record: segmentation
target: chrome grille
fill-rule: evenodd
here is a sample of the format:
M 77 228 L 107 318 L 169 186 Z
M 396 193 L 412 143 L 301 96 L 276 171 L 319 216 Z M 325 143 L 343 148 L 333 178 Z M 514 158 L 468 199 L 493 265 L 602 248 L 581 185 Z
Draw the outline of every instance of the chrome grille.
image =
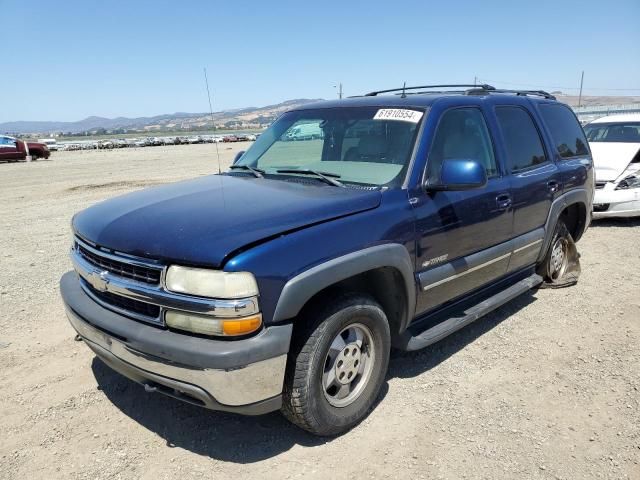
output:
M 103 302 L 104 302 L 117 308 L 129 312 L 133 312 L 137 314 L 142 315 L 151 319 L 157 319 L 160 315 L 160 307 L 158 306 L 120 296 L 109 292 L 99 292 L 87 285 L 93 295 Z
M 154 265 L 152 260 L 146 260 L 128 256 L 124 254 L 113 253 L 88 244 L 76 237 L 74 247 L 76 254 L 86 262 L 89 269 L 95 269 L 97 276 L 108 275 L 140 285 L 147 285 L 160 288 L 163 265 Z M 156 324 L 161 324 L 162 311 L 160 306 L 106 290 L 106 285 L 99 285 L 96 281 L 96 275 L 91 275 L 81 280 L 81 284 L 86 293 L 90 295 L 95 301 L 110 309 L 135 319 Z
M 93 265 L 119 276 L 155 285 L 160 284 L 161 272 L 161 268 L 152 268 L 139 265 L 135 265 L 130 263 L 125 263 L 125 260 L 114 259 L 113 255 L 109 254 L 103 254 L 98 250 L 94 249 L 77 242 L 77 249 L 83 257 Z

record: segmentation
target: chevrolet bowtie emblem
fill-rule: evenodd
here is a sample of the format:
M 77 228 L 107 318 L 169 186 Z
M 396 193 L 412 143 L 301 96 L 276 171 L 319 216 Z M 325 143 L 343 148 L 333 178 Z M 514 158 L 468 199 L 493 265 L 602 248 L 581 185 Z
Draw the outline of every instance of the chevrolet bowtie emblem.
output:
M 103 292 L 107 291 L 107 286 L 109 282 L 108 275 L 109 272 L 105 270 L 105 271 L 96 272 L 98 271 L 91 272 L 89 282 L 97 291 Z

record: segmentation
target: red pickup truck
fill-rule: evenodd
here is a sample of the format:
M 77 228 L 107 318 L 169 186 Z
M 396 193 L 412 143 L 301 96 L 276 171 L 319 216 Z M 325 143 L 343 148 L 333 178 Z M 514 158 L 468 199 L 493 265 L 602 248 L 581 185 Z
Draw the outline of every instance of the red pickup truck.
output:
M 46 145 L 42 143 L 32 142 L 28 142 L 7 136 L 0 136 L 0 161 L 6 161 L 11 162 L 24 161 L 29 154 L 32 160 L 36 160 L 41 158 L 48 159 L 50 155 L 50 151 Z

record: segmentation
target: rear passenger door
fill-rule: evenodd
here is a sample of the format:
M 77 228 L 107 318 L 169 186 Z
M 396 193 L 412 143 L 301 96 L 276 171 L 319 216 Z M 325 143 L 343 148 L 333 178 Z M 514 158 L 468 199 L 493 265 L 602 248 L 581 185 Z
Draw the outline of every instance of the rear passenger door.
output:
M 546 151 L 541 133 L 530 111 L 522 105 L 502 105 L 495 107 L 496 120 L 503 140 L 503 156 L 506 160 L 507 168 L 511 175 L 511 188 L 513 204 L 513 245 L 514 253 L 509 265 L 509 272 L 535 262 L 541 247 L 544 234 L 544 228 L 551 205 L 556 196 L 560 195 L 562 190 L 560 171 Z
M 466 106 L 447 109 L 440 114 L 428 155 L 425 175 L 426 179 L 438 179 L 443 159 L 473 159 L 483 163 L 489 180 L 483 188 L 463 191 L 423 191 L 413 202 L 416 218 L 417 239 L 416 268 L 420 283 L 420 292 L 416 313 L 420 314 L 484 285 L 506 273 L 510 252 L 509 243 L 512 233 L 512 216 L 509 181 L 503 174 L 499 166 L 483 108 Z
M 561 173 L 563 192 L 575 188 L 590 188 L 593 184 L 593 168 L 591 154 L 588 143 L 583 130 L 575 115 L 568 106 L 558 103 L 542 103 L 538 108 L 548 130 L 549 136 L 553 142 L 552 148 L 556 159 L 556 163 Z

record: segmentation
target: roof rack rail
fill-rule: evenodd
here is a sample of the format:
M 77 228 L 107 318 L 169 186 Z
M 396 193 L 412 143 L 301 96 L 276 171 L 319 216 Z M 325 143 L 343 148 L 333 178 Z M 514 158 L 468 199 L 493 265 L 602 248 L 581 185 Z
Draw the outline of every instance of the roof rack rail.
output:
M 364 96 L 376 96 L 385 93 L 400 92 L 396 94 L 405 95 L 406 90 L 413 90 L 439 88 L 465 88 L 468 90 L 458 91 L 439 92 L 435 91 L 429 93 L 462 93 L 466 95 L 484 95 L 490 93 L 511 93 L 520 96 L 539 96 L 547 99 L 556 100 L 555 96 L 543 90 L 525 90 L 499 89 L 487 84 L 444 84 L 440 85 L 427 85 L 421 86 L 403 87 L 374 91 L 364 94 Z M 420 94 L 428 92 L 407 92 L 409 94 Z
M 380 94 L 394 92 L 403 92 L 407 90 L 423 89 L 436 88 L 471 88 L 473 87 L 481 89 L 484 91 L 492 91 L 496 88 L 487 84 L 450 84 L 448 85 L 445 84 L 441 85 L 430 85 L 407 87 L 402 87 L 390 89 L 369 92 L 363 96 L 376 96 Z
M 541 90 L 524 90 L 502 89 L 498 89 L 494 88 L 488 89 L 482 88 L 485 86 L 479 86 L 475 88 L 467 90 L 465 93 L 467 95 L 482 95 L 488 93 L 511 93 L 520 96 L 539 96 L 543 97 L 547 99 L 556 100 L 555 96 L 545 91 Z

